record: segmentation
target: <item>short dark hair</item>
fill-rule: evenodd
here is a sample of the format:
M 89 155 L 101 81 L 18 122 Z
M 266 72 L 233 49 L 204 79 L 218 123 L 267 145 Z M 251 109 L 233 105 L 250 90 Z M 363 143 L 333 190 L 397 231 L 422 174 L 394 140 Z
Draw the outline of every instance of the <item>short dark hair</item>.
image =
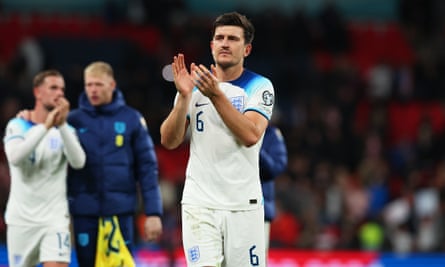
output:
M 48 69 L 50 70 L 45 70 L 40 72 L 34 76 L 33 83 L 33 87 L 37 87 L 43 84 L 44 81 L 46 77 L 52 76 L 63 77 L 61 73 L 57 70 L 53 69 Z
M 217 17 L 213 24 L 212 33 L 212 37 L 214 36 L 216 28 L 220 26 L 238 26 L 242 28 L 244 32 L 244 35 L 245 43 L 248 44 L 252 43 L 254 36 L 255 29 L 253 25 L 249 19 L 244 15 L 241 14 L 237 12 L 228 12 L 230 13 L 225 13 Z

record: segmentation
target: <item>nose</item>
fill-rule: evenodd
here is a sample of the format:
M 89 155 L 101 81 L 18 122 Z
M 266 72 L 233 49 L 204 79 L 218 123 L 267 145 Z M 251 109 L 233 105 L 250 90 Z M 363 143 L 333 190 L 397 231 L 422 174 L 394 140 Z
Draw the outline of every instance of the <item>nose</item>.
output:
M 64 91 L 61 87 L 58 91 L 58 96 L 59 96 L 63 97 L 64 95 Z
M 95 92 L 96 90 L 96 86 L 92 85 L 86 85 L 85 88 L 85 92 L 86 90 L 87 94 L 91 94 Z
M 228 38 L 224 38 L 222 41 L 222 46 L 227 47 L 229 42 L 228 43 Z

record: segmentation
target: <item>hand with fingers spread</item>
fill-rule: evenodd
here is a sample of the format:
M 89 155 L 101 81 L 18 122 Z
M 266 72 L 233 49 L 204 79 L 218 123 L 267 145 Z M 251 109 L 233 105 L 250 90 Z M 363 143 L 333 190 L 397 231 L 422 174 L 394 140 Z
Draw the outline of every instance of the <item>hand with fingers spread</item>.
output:
M 219 87 L 218 84 L 218 80 L 214 73 L 216 73 L 215 67 L 212 63 L 211 68 L 212 72 L 203 65 L 201 64 L 197 66 L 192 67 L 193 79 L 193 81 L 195 85 L 201 92 L 201 93 L 209 98 L 211 98 L 216 95 L 220 93 Z
M 172 69 L 174 78 L 174 82 L 176 87 L 178 91 L 181 95 L 187 95 L 191 93 L 194 86 L 191 76 L 189 72 L 186 67 L 185 62 L 184 56 L 183 54 L 179 54 L 173 58 Z M 195 68 L 195 64 L 193 62 L 191 65 L 191 69 Z

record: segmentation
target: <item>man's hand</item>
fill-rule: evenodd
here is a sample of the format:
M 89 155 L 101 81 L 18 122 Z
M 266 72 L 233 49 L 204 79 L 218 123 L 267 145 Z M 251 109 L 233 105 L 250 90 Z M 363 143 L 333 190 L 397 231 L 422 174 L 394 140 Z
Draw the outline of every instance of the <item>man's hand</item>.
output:
M 204 65 L 200 64 L 202 65 L 192 67 L 193 79 L 194 83 L 197 88 L 201 91 L 201 93 L 209 98 L 222 93 L 219 88 L 218 80 L 216 76 L 216 70 L 214 65 L 211 66 L 211 70 L 207 69 Z
M 48 129 L 53 128 L 51 127 L 56 126 L 56 122 L 61 119 L 57 118 L 60 116 L 60 109 L 58 106 L 51 111 L 48 114 L 44 123 L 45 127 Z
M 29 121 L 31 120 L 31 111 L 27 109 L 23 110 L 22 110 L 18 112 L 16 116 L 17 118 L 21 118 Z
M 162 225 L 160 217 L 156 216 L 147 216 L 145 220 L 144 229 L 145 227 L 145 237 L 146 241 L 154 241 L 158 239 L 162 233 Z
M 183 54 L 179 54 L 173 58 L 172 69 L 174 78 L 174 82 L 176 87 L 178 91 L 181 95 L 185 96 L 191 93 L 194 86 L 189 72 L 186 67 L 185 63 L 184 56 Z M 194 63 L 192 63 L 190 68 L 194 68 Z
M 62 97 L 56 101 L 56 108 L 60 109 L 59 110 L 59 113 L 54 124 L 55 126 L 59 126 L 66 122 L 67 117 L 70 109 L 70 104 L 66 98 Z

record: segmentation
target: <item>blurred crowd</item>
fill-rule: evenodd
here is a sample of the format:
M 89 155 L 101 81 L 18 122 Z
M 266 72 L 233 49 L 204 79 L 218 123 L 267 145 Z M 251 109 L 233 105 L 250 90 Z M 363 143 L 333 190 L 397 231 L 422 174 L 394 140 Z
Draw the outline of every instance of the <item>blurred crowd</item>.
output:
M 272 123 L 280 127 L 288 145 L 289 161 L 287 172 L 277 178 L 276 191 L 277 218 L 271 225 L 271 247 L 326 250 L 351 249 L 402 252 L 445 252 L 445 87 L 444 20 L 441 15 L 445 5 L 438 0 L 400 0 L 397 20 L 388 22 L 347 20 L 332 0 L 315 15 L 308 15 L 304 9 L 296 10 L 292 16 L 285 16 L 273 9 L 251 15 L 248 10 L 239 10 L 250 17 L 256 28 L 252 54 L 246 61 L 247 67 L 270 78 L 274 82 L 277 98 Z M 179 201 L 183 183 L 188 144 L 174 151 L 164 150 L 159 143 L 159 126 L 173 103 L 174 85 L 162 78 L 162 68 L 170 63 L 175 52 L 184 52 L 188 63 L 193 61 L 208 65 L 211 61 L 209 46 L 211 17 L 190 13 L 183 1 L 135 1 L 143 6 L 129 6 L 125 13 L 109 4 L 101 17 L 84 18 L 53 15 L 49 18 L 0 13 L 0 34 L 11 23 L 20 28 L 13 31 L 23 33 L 9 54 L 4 41 L 0 46 L 0 133 L 4 131 L 7 121 L 21 109 L 30 107 L 32 75 L 42 68 L 59 68 L 65 76 L 67 84 L 67 96 L 73 106 L 77 106 L 77 97 L 82 90 L 82 68 L 90 61 L 99 59 L 109 61 L 115 69 L 118 83 L 129 103 L 144 113 L 157 148 L 165 212 L 163 238 L 154 244 L 139 244 L 152 248 L 175 249 L 181 246 Z M 0 212 L 3 213 L 9 190 L 9 176 L 4 153 L 0 153 Z M 62 30 L 46 29 L 44 34 L 33 28 L 37 20 Z M 0 241 L 5 241 L 5 224 L 0 218 Z M 128 32 L 150 36 L 149 40 L 128 36 Z M 64 31 L 74 31 L 72 25 L 81 29 L 74 34 L 64 35 Z M 99 25 L 100 30 L 91 33 L 88 25 Z

